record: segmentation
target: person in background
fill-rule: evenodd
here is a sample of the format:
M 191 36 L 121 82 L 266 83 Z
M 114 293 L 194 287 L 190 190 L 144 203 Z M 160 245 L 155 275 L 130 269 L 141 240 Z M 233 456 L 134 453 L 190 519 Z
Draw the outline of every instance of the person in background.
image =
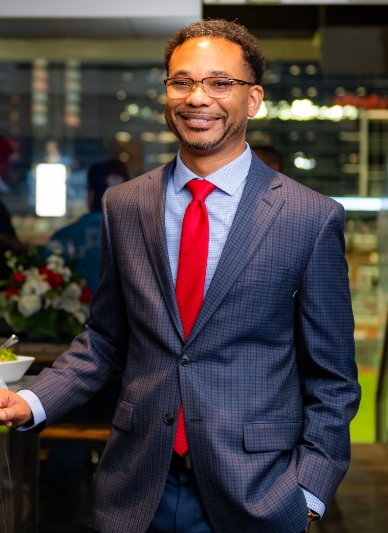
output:
M 99 283 L 99 269 L 101 261 L 101 240 L 102 216 L 101 199 L 107 188 L 120 184 L 128 180 L 128 172 L 126 166 L 120 161 L 116 159 L 109 159 L 105 161 L 95 163 L 90 166 L 87 177 L 87 204 L 90 212 L 81 217 L 75 222 L 59 230 L 53 234 L 47 245 L 48 253 L 54 248 L 59 247 L 65 260 L 77 259 L 76 271 L 84 277 L 90 290 L 94 293 Z
M 270 145 L 258 145 L 252 147 L 252 151 L 261 159 L 261 161 L 269 167 L 278 172 L 283 172 L 283 159 L 282 155 L 279 150 L 277 150 L 274 146 Z

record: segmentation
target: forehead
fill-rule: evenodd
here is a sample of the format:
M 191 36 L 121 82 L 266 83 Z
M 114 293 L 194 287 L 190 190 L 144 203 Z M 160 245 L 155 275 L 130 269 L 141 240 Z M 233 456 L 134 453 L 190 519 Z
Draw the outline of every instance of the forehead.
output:
M 244 61 L 241 47 L 237 44 L 223 38 L 217 38 L 201 37 L 189 39 L 175 49 L 170 59 L 169 72 L 169 76 L 183 75 L 187 76 L 194 75 L 201 75 L 205 76 L 218 75 L 228 75 L 233 77 L 248 76 L 249 70 Z

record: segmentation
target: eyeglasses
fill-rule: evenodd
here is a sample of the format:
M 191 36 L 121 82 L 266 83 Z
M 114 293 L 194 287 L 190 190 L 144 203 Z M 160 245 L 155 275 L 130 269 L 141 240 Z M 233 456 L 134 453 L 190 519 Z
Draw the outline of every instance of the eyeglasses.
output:
M 186 99 L 196 87 L 196 84 L 201 83 L 204 91 L 210 98 L 225 98 L 229 96 L 231 92 L 232 84 L 236 82 L 241 85 L 256 85 L 253 83 L 227 77 L 207 77 L 200 80 L 194 80 L 190 78 L 171 78 L 164 80 L 168 96 L 173 99 Z

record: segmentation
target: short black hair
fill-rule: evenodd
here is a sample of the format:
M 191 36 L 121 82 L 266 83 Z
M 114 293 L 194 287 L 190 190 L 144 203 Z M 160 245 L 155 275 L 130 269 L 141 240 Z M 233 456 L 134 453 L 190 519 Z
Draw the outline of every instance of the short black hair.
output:
M 169 39 L 164 50 L 164 59 L 165 67 L 168 73 L 171 56 L 175 49 L 186 41 L 193 38 L 207 37 L 225 39 L 237 44 L 241 47 L 244 59 L 254 79 L 254 83 L 260 86 L 265 68 L 265 58 L 258 44 L 256 37 L 250 33 L 246 27 L 235 22 L 231 22 L 221 19 L 207 19 L 187 26 L 178 31 L 173 37 Z

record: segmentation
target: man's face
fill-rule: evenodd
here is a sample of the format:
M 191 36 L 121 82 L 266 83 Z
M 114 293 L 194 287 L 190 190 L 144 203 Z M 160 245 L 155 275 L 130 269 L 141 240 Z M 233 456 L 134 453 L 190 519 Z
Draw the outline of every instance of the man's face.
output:
M 247 121 L 247 116 L 253 117 L 259 109 L 263 95 L 262 90 L 260 86 L 241 85 L 233 83 L 230 94 L 227 98 L 218 99 L 209 97 L 204 91 L 200 82 L 187 98 L 173 99 L 167 95 L 166 106 L 166 121 L 171 130 L 179 139 L 183 146 L 195 151 L 206 150 L 229 150 L 230 145 L 244 141 Z M 174 50 L 170 62 L 168 77 L 188 77 L 198 81 L 206 77 L 223 76 L 253 82 L 252 75 L 249 69 L 244 62 L 240 46 L 225 39 L 203 37 L 190 39 Z

